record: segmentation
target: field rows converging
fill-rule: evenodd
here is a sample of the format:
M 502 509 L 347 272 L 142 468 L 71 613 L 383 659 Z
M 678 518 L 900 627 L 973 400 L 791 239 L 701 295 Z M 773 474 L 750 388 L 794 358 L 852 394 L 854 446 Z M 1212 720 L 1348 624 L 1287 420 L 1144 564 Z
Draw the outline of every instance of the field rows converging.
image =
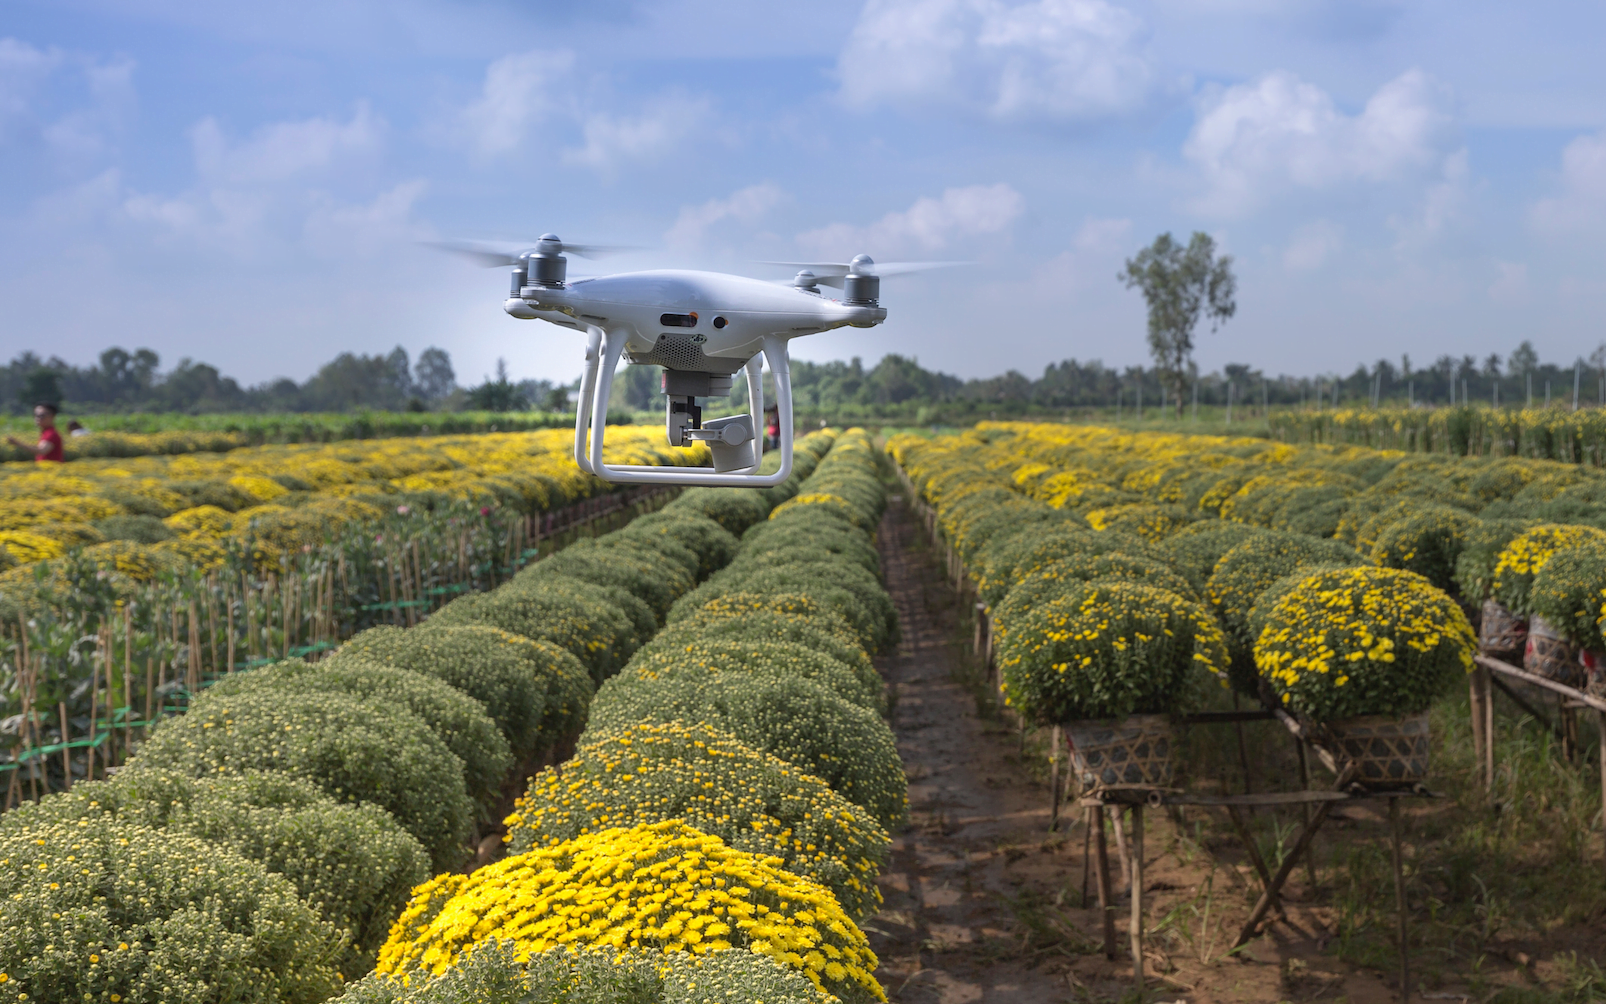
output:
M 573 543 L 490 590 L 457 597 L 415 627 L 373 626 L 315 663 L 293 657 L 219 679 L 141 742 L 114 775 L 25 803 L 0 817 L 0 857 L 7 861 L 0 996 L 22 1000 L 448 1000 L 482 986 L 626 979 L 671 996 L 692 985 L 727 984 L 753 1000 L 884 1000 L 859 921 L 876 910 L 889 833 L 905 815 L 904 773 L 883 715 L 886 700 L 869 655 L 896 639 L 897 625 L 870 540 L 886 500 L 876 448 L 863 431 L 801 438 L 792 478 L 772 490 L 693 489 L 620 530 Z

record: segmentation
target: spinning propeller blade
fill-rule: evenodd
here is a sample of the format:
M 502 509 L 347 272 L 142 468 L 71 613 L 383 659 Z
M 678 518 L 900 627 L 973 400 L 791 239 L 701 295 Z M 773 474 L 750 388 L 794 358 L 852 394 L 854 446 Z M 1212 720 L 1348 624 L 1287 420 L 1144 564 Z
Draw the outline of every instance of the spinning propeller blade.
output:
M 479 241 L 459 240 L 424 243 L 435 248 L 466 257 L 484 267 L 515 267 L 523 256 L 537 251 L 548 254 L 567 254 L 596 259 L 610 254 L 639 249 L 635 246 L 569 243 L 561 241 L 553 235 L 545 235 L 534 243 L 521 243 L 502 241 Z
M 861 267 L 869 270 L 858 274 L 873 274 L 885 277 L 907 274 L 936 269 L 972 265 L 976 263 L 969 261 L 927 261 L 923 262 L 870 262 Z M 841 285 L 840 279 L 851 273 L 855 267 L 855 263 L 823 262 L 796 262 L 762 261 L 756 264 L 788 267 L 813 272 L 820 283 L 837 286 Z

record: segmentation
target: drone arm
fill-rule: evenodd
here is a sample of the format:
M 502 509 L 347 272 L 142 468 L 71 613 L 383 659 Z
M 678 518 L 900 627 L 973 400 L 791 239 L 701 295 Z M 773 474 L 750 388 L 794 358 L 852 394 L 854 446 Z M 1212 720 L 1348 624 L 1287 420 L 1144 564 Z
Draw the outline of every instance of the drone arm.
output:
M 764 408 L 761 360 L 756 354 L 745 366 L 750 408 L 749 412 L 755 437 L 755 464 L 752 470 L 756 470 L 758 465 L 762 460 L 765 442 L 763 419 Z

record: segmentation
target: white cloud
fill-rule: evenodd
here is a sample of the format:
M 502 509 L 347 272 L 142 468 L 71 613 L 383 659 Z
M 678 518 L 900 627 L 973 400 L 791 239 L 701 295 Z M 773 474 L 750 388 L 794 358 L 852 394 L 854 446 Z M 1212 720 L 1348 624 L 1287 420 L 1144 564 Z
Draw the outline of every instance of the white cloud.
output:
M 709 228 L 723 221 L 729 220 L 750 226 L 781 201 L 785 194 L 776 184 L 765 182 L 743 188 L 724 199 L 712 199 L 697 206 L 686 206 L 682 208 L 675 223 L 665 234 L 665 243 L 672 247 L 686 247 L 700 244 Z
M 906 211 L 888 213 L 877 222 L 861 227 L 839 222 L 798 236 L 798 243 L 816 254 L 846 256 L 862 252 L 880 255 L 935 251 L 951 247 L 962 238 L 997 233 L 1007 228 L 1024 211 L 1025 199 L 1007 183 L 946 189 L 940 197 L 921 197 Z
M 63 62 L 63 54 L 57 49 L 42 50 L 14 38 L 0 38 L 0 125 L 4 125 L 5 120 L 25 115 L 32 106 L 32 100 L 39 87 Z
M 0 38 L 0 147 L 31 140 L 60 159 L 79 162 L 102 155 L 130 117 L 133 104 L 133 62 L 124 56 L 102 61 L 82 53 L 66 52 L 56 48 L 40 49 L 13 38 Z
M 1594 228 L 1606 215 L 1606 132 L 1576 137 L 1563 149 L 1559 194 L 1536 203 L 1531 214 L 1531 219 L 1536 228 L 1545 233 L 1556 234 Z
M 1496 279 L 1488 288 L 1488 294 L 1491 300 L 1504 304 L 1520 304 L 1527 301 L 1529 294 L 1528 268 L 1526 264 L 1499 261 L 1495 262 L 1498 274 Z
M 491 63 L 487 70 L 480 96 L 460 112 L 458 126 L 478 154 L 487 157 L 508 153 L 522 145 L 531 129 L 553 113 L 569 106 L 568 95 L 572 89 L 569 78 L 574 62 L 573 54 L 566 51 L 537 51 L 504 56 Z
M 1310 271 L 1321 267 L 1343 245 L 1344 227 L 1327 220 L 1319 220 L 1298 229 L 1282 254 L 1282 266 L 1289 271 Z
M 641 115 L 631 117 L 597 113 L 587 116 L 583 124 L 584 147 L 564 150 L 564 161 L 606 171 L 614 169 L 624 161 L 640 160 L 672 152 L 677 146 L 696 142 L 697 126 L 710 115 L 710 105 L 707 99 L 673 95 L 652 101 Z
M 427 229 L 411 217 L 414 205 L 427 189 L 427 183 L 419 178 L 398 183 L 366 203 L 347 203 L 325 196 L 318 197 L 303 226 L 304 237 L 309 247 L 325 256 L 342 256 L 354 253 L 364 255 L 377 253 L 390 246 L 415 243 L 429 235 Z
M 204 118 L 190 132 L 197 170 L 209 183 L 235 185 L 280 182 L 295 176 L 375 154 L 382 146 L 384 123 L 372 114 L 366 102 L 359 102 L 348 122 L 325 117 L 271 124 L 258 129 L 248 141 L 231 145 L 214 118 Z
M 1414 69 L 1379 88 L 1359 115 L 1344 115 L 1326 92 L 1286 71 L 1271 72 L 1254 83 L 1231 87 L 1207 100 L 1183 148 L 1184 156 L 1200 170 L 1207 188 L 1195 208 L 1215 215 L 1239 215 L 1289 190 L 1324 190 L 1352 184 L 1380 184 L 1428 178 L 1443 173 L 1457 141 L 1452 97 L 1447 88 L 1423 72 Z
M 1076 121 L 1103 118 L 1132 111 L 1144 103 L 1153 86 L 1153 71 L 1141 47 L 1146 30 L 1138 16 L 1102 0 L 1032 0 L 1022 3 L 999 0 L 869 0 L 838 60 L 843 97 L 851 103 L 949 107 L 1002 120 Z

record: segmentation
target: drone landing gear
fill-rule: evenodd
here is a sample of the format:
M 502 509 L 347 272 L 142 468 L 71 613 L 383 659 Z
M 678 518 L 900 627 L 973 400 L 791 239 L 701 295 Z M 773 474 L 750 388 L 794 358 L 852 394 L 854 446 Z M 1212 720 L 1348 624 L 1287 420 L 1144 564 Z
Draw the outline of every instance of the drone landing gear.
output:
M 766 336 L 761 359 L 755 355 L 744 367 L 749 393 L 749 413 L 703 422 L 696 397 L 729 394 L 734 378 L 707 373 L 665 370 L 664 389 L 668 397 L 666 428 L 670 445 L 687 446 L 699 441 L 708 444 L 714 460 L 714 469 L 655 466 L 609 466 L 602 461 L 608 392 L 626 340 L 625 334 L 591 330 L 577 411 L 574 457 L 579 468 L 613 483 L 693 485 L 723 487 L 770 487 L 789 478 L 793 460 L 792 403 L 786 342 L 777 336 Z M 762 364 L 767 363 L 775 382 L 780 435 L 781 468 L 769 475 L 757 474 L 763 444 L 757 437 L 763 414 Z

